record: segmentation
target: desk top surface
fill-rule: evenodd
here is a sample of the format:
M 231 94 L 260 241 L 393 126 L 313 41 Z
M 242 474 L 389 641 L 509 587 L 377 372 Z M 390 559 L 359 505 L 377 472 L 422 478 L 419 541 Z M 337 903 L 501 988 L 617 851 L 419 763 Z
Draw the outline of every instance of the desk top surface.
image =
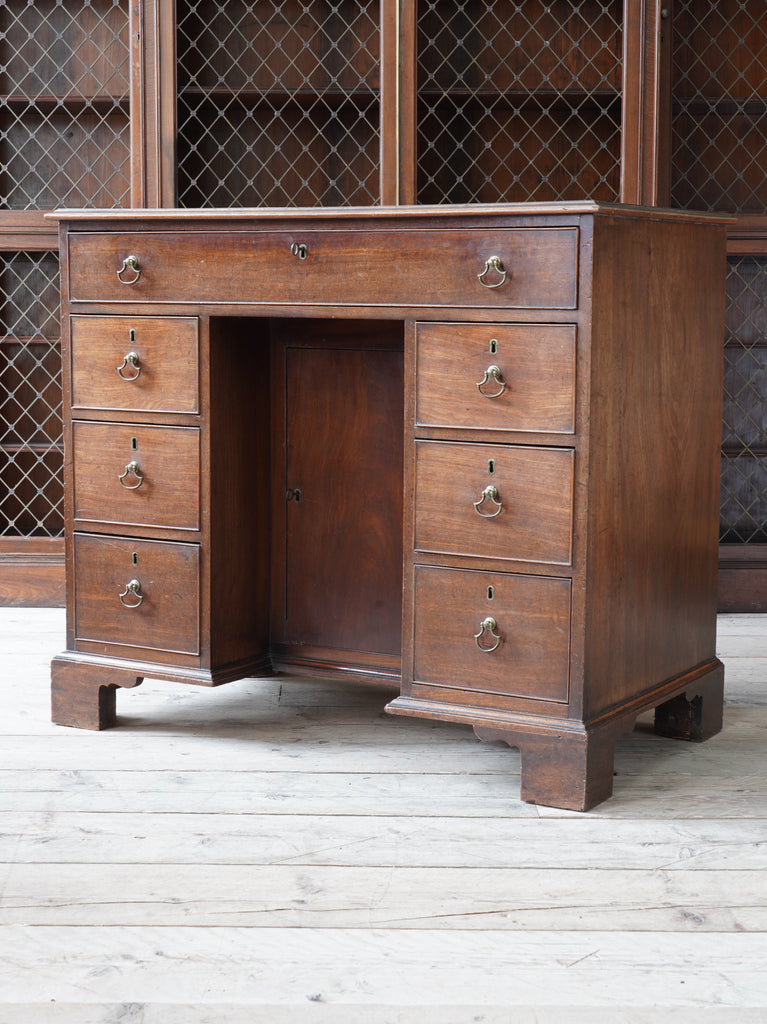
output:
M 365 221 L 369 224 L 384 222 L 420 222 L 438 220 L 444 223 L 462 221 L 506 221 L 513 218 L 582 216 L 587 215 L 706 223 L 733 224 L 736 218 L 722 214 L 582 201 L 550 203 L 519 203 L 480 205 L 398 206 L 290 208 L 218 208 L 184 209 L 179 208 L 147 209 L 124 208 L 114 209 L 60 209 L 46 214 L 46 218 L 68 224 L 112 224 L 118 228 L 141 221 L 159 228 L 165 223 L 212 226 L 211 222 L 224 228 L 231 226 L 255 226 L 274 222 L 289 223 L 310 221 L 319 225 L 329 222 Z

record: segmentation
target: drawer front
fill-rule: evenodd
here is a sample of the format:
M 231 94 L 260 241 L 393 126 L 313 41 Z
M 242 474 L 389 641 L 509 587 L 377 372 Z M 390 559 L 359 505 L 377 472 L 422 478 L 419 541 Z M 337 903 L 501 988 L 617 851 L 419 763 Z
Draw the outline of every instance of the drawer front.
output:
M 524 325 L 435 323 L 417 325 L 416 423 L 426 426 L 447 426 L 496 430 L 574 432 L 576 329 L 571 325 Z
M 75 421 L 73 425 L 74 520 L 195 530 L 200 527 L 200 431 L 196 428 L 151 426 Z
M 415 526 L 415 549 L 422 552 L 474 555 L 503 560 L 531 561 L 569 565 L 572 559 L 573 486 L 574 456 L 573 450 L 515 446 L 462 444 L 439 441 L 420 441 L 416 443 Z
M 72 407 L 83 408 L 195 413 L 199 410 L 198 326 L 195 318 L 176 318 L 73 316 L 71 320 Z
M 146 301 L 285 303 L 318 305 L 471 306 L 487 307 L 574 308 L 577 303 L 577 269 L 578 229 L 574 228 L 532 228 L 351 231 L 327 230 L 206 233 L 201 231 L 130 233 L 74 233 L 69 236 L 69 283 L 71 299 L 131 303 Z M 117 274 L 127 256 L 137 257 L 139 275 L 133 284 L 122 284 Z M 503 268 L 500 272 L 484 267 L 497 256 Z M 305 259 L 293 253 L 299 245 L 305 247 Z M 133 281 L 137 273 L 129 271 L 122 276 Z
M 75 534 L 74 540 L 75 586 L 75 631 L 77 640 L 198 655 L 200 646 L 199 614 L 200 552 L 197 545 Z
M 561 702 L 568 701 L 570 630 L 570 580 L 415 566 L 414 681 L 421 684 Z

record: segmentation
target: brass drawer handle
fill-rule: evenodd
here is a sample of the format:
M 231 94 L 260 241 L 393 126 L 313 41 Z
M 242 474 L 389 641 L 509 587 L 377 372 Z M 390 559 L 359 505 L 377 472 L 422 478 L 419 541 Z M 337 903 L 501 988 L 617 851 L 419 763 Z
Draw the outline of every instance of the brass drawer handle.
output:
M 507 278 L 507 272 L 504 268 L 500 257 L 496 255 L 490 257 L 486 260 L 484 270 L 477 275 L 480 282 L 485 288 L 497 288 L 504 284 Z M 489 283 L 484 279 L 491 271 L 499 275 L 500 279 L 494 283 Z
M 478 515 L 484 518 L 494 518 L 498 516 L 503 509 L 503 505 L 498 496 L 497 488 L 493 485 L 488 485 L 483 489 L 482 496 L 479 501 L 472 503 Z M 490 502 L 496 506 L 495 511 L 489 512 L 482 511 L 482 507 L 486 501 Z
M 122 487 L 126 489 L 138 489 L 144 481 L 144 477 L 137 462 L 133 461 L 126 465 L 124 473 L 117 477 Z M 137 482 L 133 484 L 129 484 L 124 482 L 128 476 L 132 476 L 136 478 Z
M 139 580 L 134 578 L 128 582 L 124 591 L 119 596 L 121 603 L 127 608 L 131 609 L 139 607 L 143 602 L 144 596 L 140 591 L 141 584 Z M 126 601 L 125 598 L 130 596 L 130 601 Z
M 129 255 L 124 259 L 120 268 L 117 272 L 118 280 L 125 285 L 130 285 L 134 284 L 139 280 L 141 273 L 138 257 L 134 255 Z M 128 277 L 123 275 L 131 275 Z
M 492 617 L 487 617 L 481 622 L 479 632 L 474 636 L 478 649 L 484 653 L 491 653 L 496 650 L 502 641 L 502 637 L 496 632 L 497 628 L 497 621 Z M 485 633 L 489 634 L 495 641 L 492 646 L 484 646 L 479 642 Z
M 502 372 L 499 366 L 492 365 L 487 368 L 481 381 L 476 383 L 476 387 L 483 397 L 492 398 L 500 397 L 506 389 L 506 383 L 502 378 Z M 483 391 L 483 387 L 492 380 L 495 384 L 499 385 L 499 389 L 490 393 Z
M 117 369 L 118 374 L 123 380 L 130 381 L 136 380 L 141 374 L 140 358 L 138 353 L 131 351 L 125 355 L 123 362 Z M 123 370 L 131 366 L 136 372 L 130 375 L 126 375 Z

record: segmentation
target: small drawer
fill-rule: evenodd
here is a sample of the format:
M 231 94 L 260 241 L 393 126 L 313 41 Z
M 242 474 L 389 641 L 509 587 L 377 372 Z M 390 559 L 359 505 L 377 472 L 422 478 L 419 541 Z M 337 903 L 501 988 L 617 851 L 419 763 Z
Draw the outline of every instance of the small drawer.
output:
M 479 556 L 501 560 L 529 561 L 569 565 L 572 558 L 573 491 L 574 451 L 567 449 L 497 445 L 481 445 L 435 441 L 417 441 L 416 446 L 414 522 L 416 551 Z
M 76 421 L 73 425 L 74 520 L 177 529 L 198 530 L 200 525 L 200 431 L 196 428 L 134 425 Z
M 576 328 L 572 325 L 526 325 L 433 323 L 417 325 L 416 422 L 420 425 L 518 431 L 574 432 L 575 407 Z
M 559 702 L 568 701 L 571 587 L 570 580 L 415 566 L 414 681 L 420 684 Z
M 69 299 L 130 304 L 141 302 L 204 302 L 295 305 L 407 306 L 572 309 L 578 305 L 578 229 L 574 227 L 464 228 L 414 229 L 378 226 L 372 220 L 365 229 L 318 229 L 312 222 L 292 224 L 289 230 L 232 230 L 226 237 L 185 224 L 183 231 L 151 232 L 74 232 L 69 235 Z M 135 257 L 135 267 L 122 268 L 127 258 Z
M 198 545 L 74 534 L 75 630 L 77 640 L 195 655 L 199 654 L 200 644 L 199 616 L 200 552 Z
M 197 413 L 199 408 L 198 325 L 196 318 L 178 318 L 75 316 L 71 318 L 72 407 L 79 408 Z

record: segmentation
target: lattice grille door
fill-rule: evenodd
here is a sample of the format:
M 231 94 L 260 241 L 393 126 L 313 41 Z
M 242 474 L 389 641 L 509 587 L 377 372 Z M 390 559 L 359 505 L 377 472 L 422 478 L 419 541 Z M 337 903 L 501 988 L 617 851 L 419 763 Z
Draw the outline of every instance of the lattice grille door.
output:
M 721 539 L 723 543 L 767 543 L 767 258 L 747 257 L 731 257 L 728 263 L 728 305 L 726 322 L 724 389 L 725 393 L 722 462 Z
M 60 205 L 109 207 L 127 204 L 129 197 L 129 72 L 126 0 L 85 0 L 81 3 L 11 1 L 0 4 L 0 209 L 49 209 Z
M 3 439 L 0 455 L 0 532 L 7 535 L 32 536 L 58 536 L 63 527 L 61 425 L 61 362 L 59 346 L 59 278 L 57 257 L 51 253 L 0 254 L 0 354 L 1 358 L 0 431 Z
M 283 206 L 335 206 L 376 204 L 379 200 L 380 130 L 380 54 L 379 3 L 368 0 L 336 0 L 332 4 L 313 0 L 226 0 L 178 0 L 177 11 L 178 87 L 178 203 L 182 207 Z
M 672 110 L 672 204 L 680 208 L 720 210 L 740 214 L 766 214 L 767 208 L 767 12 L 763 0 L 745 0 L 734 3 L 714 3 L 709 0 L 676 0 L 674 7 Z M 721 537 L 722 543 L 767 543 L 767 258 L 739 255 L 728 260 L 725 354 L 725 387 L 722 450 Z
M 421 0 L 418 19 L 418 202 L 429 203 L 574 200 L 585 199 L 616 201 L 619 197 L 620 181 L 623 3 L 615 0 L 547 0 L 487 3 L 476 0 Z
M 763 0 L 720 3 L 698 0 L 675 0 L 674 11 L 672 138 L 672 205 L 682 208 L 764 214 L 767 210 L 767 31 L 767 11 Z
M 35 210 L 66 206 L 114 207 L 128 204 L 130 197 L 128 0 L 84 0 L 72 3 L 55 0 L 10 0 L 0 4 L 0 251 L 2 247 L 3 210 Z M 57 536 L 62 532 L 63 500 L 61 434 L 61 369 L 58 314 L 59 264 L 54 252 L 0 252 L 0 533 L 8 537 Z

